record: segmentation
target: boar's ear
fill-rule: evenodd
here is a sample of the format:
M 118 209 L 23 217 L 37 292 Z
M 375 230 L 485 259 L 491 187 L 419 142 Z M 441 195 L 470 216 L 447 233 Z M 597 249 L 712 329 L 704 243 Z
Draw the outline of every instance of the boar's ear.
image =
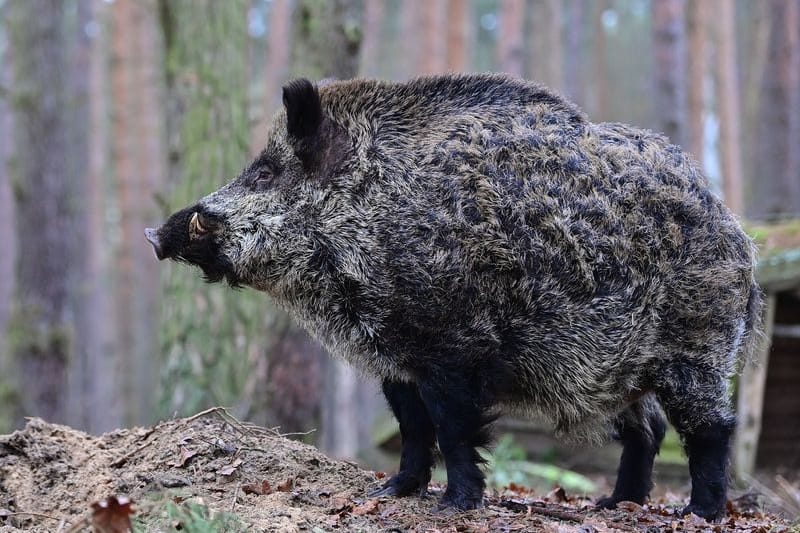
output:
M 322 108 L 317 87 L 306 79 L 296 79 L 283 87 L 283 104 L 286 110 L 287 120 L 287 133 L 296 146 L 308 140 L 316 134 L 323 120 Z

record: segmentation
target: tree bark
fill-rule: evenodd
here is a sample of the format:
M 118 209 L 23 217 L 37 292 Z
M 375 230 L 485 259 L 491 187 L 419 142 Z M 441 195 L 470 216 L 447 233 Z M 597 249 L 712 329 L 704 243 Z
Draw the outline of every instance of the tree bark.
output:
M 113 129 L 113 148 L 118 207 L 120 219 L 120 239 L 116 257 L 116 329 L 119 351 L 117 355 L 118 406 L 127 425 L 142 424 L 150 420 L 154 407 L 154 394 L 157 382 L 158 324 L 158 264 L 143 249 L 142 228 L 157 221 L 154 198 L 166 173 L 166 158 L 162 122 L 164 114 L 161 104 L 163 97 L 160 69 L 162 60 L 155 1 L 149 0 L 117 0 L 111 7 L 112 27 L 111 46 L 114 59 L 111 77 L 111 86 L 114 102 Z
M 689 2 L 687 17 L 688 40 L 690 52 L 687 56 L 688 70 L 687 104 L 688 120 L 687 136 L 688 150 L 702 163 L 704 155 L 705 90 L 709 67 L 710 50 L 708 44 L 711 27 L 709 19 L 711 12 L 712 3 L 707 1 Z M 732 4 L 732 0 L 720 0 L 724 4 Z
M 364 6 L 363 40 L 361 48 L 361 52 L 360 71 L 361 75 L 368 77 L 379 77 L 380 59 L 382 47 L 382 43 L 385 38 L 383 31 L 384 21 L 386 14 L 386 0 L 368 0 Z
M 729 0 L 717 0 L 716 12 L 718 32 L 716 100 L 719 107 L 720 129 L 720 152 L 723 196 L 726 203 L 733 212 L 739 214 L 743 213 L 742 197 L 743 193 L 740 124 L 741 108 L 736 51 L 735 28 L 735 4 Z
M 362 34 L 361 20 L 363 9 L 363 0 L 334 0 L 327 2 L 317 2 L 313 0 L 298 0 L 295 10 L 292 55 L 292 65 L 296 75 L 301 75 L 316 79 L 330 78 L 341 79 L 351 78 L 357 75 Z
M 16 174 L 15 209 L 17 237 L 16 297 L 10 350 L 19 371 L 18 380 L 21 403 L 19 415 L 40 416 L 54 422 L 68 422 L 68 366 L 75 353 L 75 288 L 82 282 L 78 259 L 83 245 L 77 215 L 80 211 L 84 156 L 80 153 L 86 142 L 84 135 L 70 127 L 70 122 L 83 106 L 68 75 L 70 44 L 66 22 L 66 3 L 56 0 L 31 0 L 9 4 L 8 24 L 14 56 L 14 94 Z
M 497 51 L 497 63 L 502 71 L 521 78 L 524 74 L 524 53 L 525 49 L 524 42 L 525 0 L 507 0 L 500 4 L 499 17 L 499 27 Z
M 305 0 L 300 3 L 295 18 L 295 30 L 293 34 L 293 68 L 296 72 L 316 78 L 322 77 L 351 78 L 357 74 L 360 40 L 353 37 L 361 34 L 358 25 L 361 21 L 362 5 L 361 0 L 337 0 L 333 2 L 322 3 Z M 325 375 L 323 396 L 321 400 L 321 431 L 318 442 L 322 449 L 335 456 L 354 458 L 368 440 L 377 402 L 363 402 L 364 396 L 377 397 L 377 390 L 374 383 L 360 379 L 353 368 L 339 360 L 324 356 L 322 360 Z M 272 367 L 291 366 L 290 355 L 300 353 L 314 353 L 307 336 L 286 331 L 283 337 L 301 345 L 297 348 L 284 347 L 281 352 L 273 351 L 272 356 L 285 355 L 281 360 L 269 360 Z M 425 5 L 426 9 L 435 10 L 442 1 L 438 0 Z M 297 328 L 291 325 L 286 321 L 286 328 Z M 332 46 L 331 43 L 344 43 L 340 46 Z M 424 27 L 422 41 L 426 40 Z M 424 5 L 420 1 L 417 10 Z M 435 51 L 431 50 L 431 55 L 437 55 Z
M 751 186 L 751 200 L 747 208 L 748 216 L 759 219 L 773 219 L 800 214 L 800 180 L 798 176 L 797 148 L 800 144 L 800 127 L 798 118 L 798 107 L 800 103 L 800 47 L 798 43 L 798 32 L 800 28 L 797 0 L 769 0 L 770 29 L 767 57 L 760 86 L 759 111 L 755 138 L 756 148 Z
M 603 14 L 609 8 L 609 4 L 608 0 L 601 0 L 593 6 L 595 10 L 593 23 L 594 29 L 594 41 L 593 46 L 594 54 L 594 82 L 595 86 L 592 110 L 592 116 L 594 120 L 601 121 L 609 120 L 610 101 L 610 94 L 608 76 L 608 64 L 606 30 L 603 23 Z
M 655 79 L 656 107 L 659 117 L 661 131 L 667 135 L 674 144 L 686 146 L 686 70 L 685 66 L 686 46 L 684 23 L 684 14 L 685 4 L 684 0 L 652 0 L 652 17 L 655 58 Z
M 290 45 L 291 11 L 290 0 L 273 0 L 270 5 L 268 29 L 268 41 L 267 58 L 263 86 L 262 107 L 259 118 L 251 135 L 251 154 L 257 154 L 264 148 L 268 126 L 273 114 L 279 109 L 281 98 L 281 86 L 286 80 L 289 64 Z
M 4 250 L 0 255 L 0 433 L 10 432 L 13 411 L 8 409 L 12 406 L 13 400 L 8 395 L 13 384 L 12 372 L 13 367 L 9 355 L 7 341 L 9 334 L 9 319 L 11 315 L 15 281 L 14 270 L 16 250 L 14 219 L 14 204 L 12 195 L 11 168 L 12 141 L 14 129 L 12 119 L 12 111 L 9 105 L 10 91 L 12 84 L 12 62 L 11 51 L 5 38 L 8 32 L 0 31 L 0 46 L 3 51 L 0 55 L 0 86 L 3 90 L 0 94 L 0 250 Z M 0 9 L 0 17 L 4 12 L 6 7 Z
M 446 25 L 446 0 L 428 0 L 424 2 L 415 2 L 416 8 L 416 28 L 419 33 L 420 44 L 417 50 L 417 56 L 416 65 L 418 74 L 431 74 L 444 72 L 446 68 L 446 32 L 442 30 Z
M 566 62 L 564 76 L 564 91 L 573 101 L 582 106 L 586 104 L 585 97 L 586 93 L 584 76 L 585 52 L 585 40 L 586 30 L 585 26 L 586 12 L 588 6 L 586 0 L 571 0 L 568 5 L 567 41 Z
M 449 72 L 463 72 L 469 70 L 468 51 L 469 21 L 469 4 L 467 0 L 448 0 L 447 7 L 447 40 L 446 67 Z
M 564 85 L 563 74 L 562 10 L 561 0 L 529 0 L 530 23 L 529 40 L 529 60 L 528 75 L 534 80 L 544 84 L 556 90 L 563 90 Z

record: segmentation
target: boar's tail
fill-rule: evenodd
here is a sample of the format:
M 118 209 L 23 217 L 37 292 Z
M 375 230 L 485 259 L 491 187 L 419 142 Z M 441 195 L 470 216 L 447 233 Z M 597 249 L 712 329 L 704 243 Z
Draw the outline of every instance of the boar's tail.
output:
M 763 329 L 763 303 L 762 294 L 760 288 L 753 277 L 751 284 L 751 288 L 746 309 L 746 316 L 744 320 L 743 345 L 740 354 L 740 365 L 758 363 L 759 350 L 763 343 L 768 341 L 765 337 Z

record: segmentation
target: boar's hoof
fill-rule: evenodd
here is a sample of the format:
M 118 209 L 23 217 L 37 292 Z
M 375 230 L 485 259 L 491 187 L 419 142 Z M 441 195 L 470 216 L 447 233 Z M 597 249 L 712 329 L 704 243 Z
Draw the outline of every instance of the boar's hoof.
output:
M 721 509 L 713 507 L 706 507 L 695 504 L 690 504 L 681 511 L 680 515 L 685 516 L 692 513 L 700 517 L 704 518 L 709 522 L 714 522 L 720 520 L 724 515 L 724 509 Z
M 483 493 L 470 494 L 458 493 L 446 490 L 438 507 L 437 512 L 445 514 L 451 514 L 455 511 L 466 511 L 483 508 Z
M 620 497 L 612 494 L 612 496 L 605 496 L 598 499 L 596 503 L 596 508 L 603 509 L 617 509 L 619 502 L 631 502 L 640 506 L 645 503 L 645 498 Z
M 596 503 L 596 507 L 600 509 L 616 509 L 617 504 L 620 500 L 617 499 L 612 496 L 605 496 L 598 499 Z
M 389 497 L 402 497 L 417 494 L 420 498 L 424 498 L 427 494 L 427 481 L 423 482 L 416 478 L 399 473 L 393 476 L 380 488 L 368 493 L 368 497 L 372 498 Z

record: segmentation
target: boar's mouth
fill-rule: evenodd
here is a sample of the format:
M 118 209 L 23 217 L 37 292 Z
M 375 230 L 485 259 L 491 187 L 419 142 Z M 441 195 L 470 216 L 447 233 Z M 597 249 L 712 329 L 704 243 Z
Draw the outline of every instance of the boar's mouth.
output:
M 197 205 L 180 211 L 172 215 L 163 226 L 157 229 L 145 228 L 145 237 L 151 243 L 158 260 L 170 259 L 197 266 L 202 270 L 206 281 L 211 283 L 220 281 L 224 278 L 233 287 L 240 287 L 241 281 L 234 271 L 232 263 L 222 252 L 214 231 L 220 227 L 222 222 L 218 217 L 202 211 Z

